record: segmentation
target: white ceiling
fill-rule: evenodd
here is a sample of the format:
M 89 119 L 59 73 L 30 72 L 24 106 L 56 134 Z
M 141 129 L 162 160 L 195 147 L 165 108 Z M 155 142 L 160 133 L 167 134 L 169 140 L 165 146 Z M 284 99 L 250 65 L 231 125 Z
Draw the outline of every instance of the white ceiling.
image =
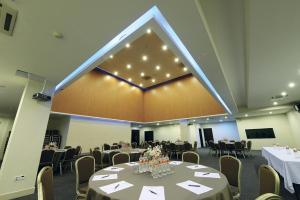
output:
M 49 1 L 31 0 L 23 1 L 17 0 L 6 2 L 19 11 L 16 27 L 12 37 L 0 33 L 0 85 L 6 85 L 5 89 L 0 89 L 0 112 L 9 113 L 15 112 L 25 83 L 23 79 L 15 76 L 15 70 L 20 69 L 44 77 L 55 84 L 59 82 L 95 52 L 146 11 L 156 4 L 188 49 L 226 103 L 233 112 L 237 113 L 237 106 L 255 108 L 270 106 L 270 97 L 284 90 L 288 92 L 289 96 L 285 103 L 300 100 L 299 88 L 300 84 L 300 67 L 299 44 L 300 22 L 299 1 L 295 0 L 253 0 L 244 2 L 239 0 L 219 0 L 199 0 L 202 9 L 193 1 L 169 0 L 162 1 L 118 0 L 92 0 L 88 1 L 74 0 L 55 0 Z M 61 40 L 52 36 L 53 31 L 62 32 L 64 36 Z M 298 84 L 293 90 L 287 89 L 288 81 L 294 81 Z

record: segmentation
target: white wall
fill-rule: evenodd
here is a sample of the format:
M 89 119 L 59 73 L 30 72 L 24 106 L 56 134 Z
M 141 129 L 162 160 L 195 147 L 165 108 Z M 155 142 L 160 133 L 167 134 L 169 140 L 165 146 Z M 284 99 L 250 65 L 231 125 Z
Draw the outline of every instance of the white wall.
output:
M 294 138 L 293 137 L 289 122 L 286 115 L 285 114 L 281 114 L 279 115 L 273 115 L 258 117 L 252 117 L 240 119 L 237 120 L 237 124 L 240 135 L 241 140 L 247 140 L 245 129 L 273 128 L 274 129 L 275 137 L 277 138 L 267 139 L 251 139 L 252 143 L 253 149 L 260 150 L 262 147 L 267 146 L 271 146 L 276 143 L 283 145 L 295 146 Z
M 61 116 L 59 117 L 50 118 L 49 120 L 47 129 L 50 130 L 59 130 L 59 132 L 62 138 L 61 144 L 61 148 L 64 148 L 66 145 L 68 133 L 70 121 L 70 116 Z
M 175 141 L 179 139 L 181 139 L 180 126 L 178 125 L 165 125 L 167 126 L 149 127 L 145 127 L 140 129 L 140 142 L 144 141 L 144 132 L 147 131 L 153 131 L 154 133 L 154 140 L 156 140 L 163 141 L 161 140 L 169 141 Z
M 5 116 L 0 114 L 0 160 L 2 160 L 4 151 L 5 144 L 10 130 L 11 130 L 14 120 L 14 118 L 10 116 Z
M 294 138 L 296 148 L 300 148 L 300 113 L 295 111 L 292 111 L 287 113 L 287 117 L 291 130 L 291 132 Z
M 83 152 L 88 152 L 90 148 L 98 147 L 102 147 L 103 143 L 113 144 L 111 143 L 122 141 L 131 143 L 131 128 L 130 123 L 125 122 L 121 122 L 109 120 L 105 120 L 89 118 L 75 117 L 71 117 L 67 136 L 66 145 L 70 146 L 74 146 L 81 145 Z
M 233 140 L 239 141 L 240 139 L 239 133 L 236 122 L 234 121 L 232 122 L 213 123 L 201 124 L 201 128 L 212 128 L 213 135 L 214 137 L 214 141 L 217 142 L 224 139 Z

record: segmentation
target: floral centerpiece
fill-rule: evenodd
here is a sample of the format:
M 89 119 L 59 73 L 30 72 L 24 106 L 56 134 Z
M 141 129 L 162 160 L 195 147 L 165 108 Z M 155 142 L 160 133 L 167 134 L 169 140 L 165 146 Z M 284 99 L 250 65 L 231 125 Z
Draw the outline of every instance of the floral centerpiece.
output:
M 146 156 L 149 161 L 151 160 L 154 160 L 160 158 L 162 155 L 161 146 L 156 146 L 152 148 L 150 146 L 144 154 L 145 158 Z

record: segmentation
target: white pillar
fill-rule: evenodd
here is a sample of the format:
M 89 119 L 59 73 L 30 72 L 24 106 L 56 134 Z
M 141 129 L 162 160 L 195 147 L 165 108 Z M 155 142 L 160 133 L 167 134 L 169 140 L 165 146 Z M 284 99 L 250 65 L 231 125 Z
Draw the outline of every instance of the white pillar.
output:
M 0 200 L 11 199 L 30 194 L 34 192 L 36 178 L 42 147 L 51 108 L 51 102 L 42 102 L 32 99 L 32 95 L 37 92 L 40 92 L 43 86 L 42 82 L 34 80 L 28 80 L 21 99 L 12 129 L 11 135 L 9 141 L 4 157 L 1 169 L 0 170 Z M 16 181 L 16 176 L 24 176 L 24 180 Z

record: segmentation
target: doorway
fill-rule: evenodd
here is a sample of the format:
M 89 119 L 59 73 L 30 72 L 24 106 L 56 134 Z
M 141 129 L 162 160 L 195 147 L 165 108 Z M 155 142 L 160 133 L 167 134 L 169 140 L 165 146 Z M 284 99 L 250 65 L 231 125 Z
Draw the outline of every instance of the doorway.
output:
M 140 142 L 140 130 L 132 129 L 131 132 L 131 143 L 136 143 L 138 146 Z
M 145 131 L 144 134 L 145 141 L 148 141 L 146 142 L 150 141 L 154 141 L 153 131 Z
M 208 141 L 212 140 L 213 142 L 214 140 L 212 128 L 204 128 L 203 130 L 205 143 L 208 144 Z

